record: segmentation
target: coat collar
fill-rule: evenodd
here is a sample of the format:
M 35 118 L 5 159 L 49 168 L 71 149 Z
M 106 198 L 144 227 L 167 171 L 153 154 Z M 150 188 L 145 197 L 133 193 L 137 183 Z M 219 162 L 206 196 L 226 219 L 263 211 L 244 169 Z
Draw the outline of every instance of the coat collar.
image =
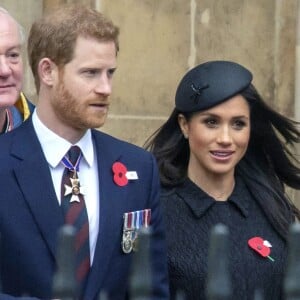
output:
M 210 207 L 216 203 L 216 200 L 211 197 L 189 179 L 187 178 L 181 187 L 176 190 L 177 195 L 185 201 L 192 211 L 197 218 L 202 217 Z M 236 178 L 236 184 L 233 192 L 227 201 L 237 207 L 241 213 L 244 217 L 248 217 L 249 213 L 250 195 L 246 186 L 240 178 Z

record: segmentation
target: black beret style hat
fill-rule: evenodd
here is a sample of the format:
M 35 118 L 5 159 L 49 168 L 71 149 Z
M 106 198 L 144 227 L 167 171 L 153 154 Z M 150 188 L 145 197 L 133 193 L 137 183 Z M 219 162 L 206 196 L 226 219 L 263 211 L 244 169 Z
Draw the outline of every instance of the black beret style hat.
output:
M 242 66 L 234 62 L 226 61 L 210 61 L 199 65 L 187 72 L 179 83 L 176 93 L 175 100 L 176 109 L 182 112 L 192 112 L 204 110 L 212 107 L 234 96 L 250 85 L 252 78 L 251 72 Z

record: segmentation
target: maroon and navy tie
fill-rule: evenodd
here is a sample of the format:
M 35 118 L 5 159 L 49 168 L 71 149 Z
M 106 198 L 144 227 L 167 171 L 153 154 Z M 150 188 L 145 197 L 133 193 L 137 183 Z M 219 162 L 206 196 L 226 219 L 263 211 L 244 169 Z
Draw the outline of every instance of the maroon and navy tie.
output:
M 65 168 L 62 179 L 61 192 L 61 205 L 64 215 L 65 223 L 74 226 L 76 230 L 75 246 L 76 258 L 76 267 L 75 265 L 76 276 L 79 286 L 79 293 L 81 297 L 86 281 L 90 267 L 89 229 L 89 225 L 87 212 L 83 195 L 77 174 L 79 170 L 79 166 L 82 155 L 80 148 L 77 146 L 72 146 L 65 157 L 62 160 L 63 165 L 64 163 Z

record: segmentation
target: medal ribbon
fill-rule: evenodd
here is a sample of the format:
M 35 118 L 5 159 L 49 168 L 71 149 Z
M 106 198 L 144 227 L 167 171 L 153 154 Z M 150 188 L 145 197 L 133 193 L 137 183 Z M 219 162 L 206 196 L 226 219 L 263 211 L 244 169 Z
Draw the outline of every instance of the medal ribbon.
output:
M 61 161 L 64 166 L 68 169 L 73 172 L 79 172 L 79 166 L 82 156 L 82 154 L 81 151 L 77 160 L 74 165 L 72 163 L 66 155 L 65 155 Z
M 144 210 L 129 212 L 124 214 L 124 228 L 128 230 L 136 229 L 134 230 L 136 230 L 143 226 L 148 227 L 150 223 L 151 215 L 151 209 L 146 209 Z

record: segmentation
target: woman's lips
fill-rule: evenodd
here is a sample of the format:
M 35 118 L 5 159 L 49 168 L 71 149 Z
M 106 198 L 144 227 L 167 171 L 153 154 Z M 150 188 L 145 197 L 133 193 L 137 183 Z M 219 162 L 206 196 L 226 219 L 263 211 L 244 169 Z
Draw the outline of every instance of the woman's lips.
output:
M 226 160 L 230 158 L 231 158 L 231 157 L 234 153 L 234 151 L 227 151 L 221 150 L 217 150 L 215 151 L 210 151 L 210 152 L 215 159 L 222 160 Z

